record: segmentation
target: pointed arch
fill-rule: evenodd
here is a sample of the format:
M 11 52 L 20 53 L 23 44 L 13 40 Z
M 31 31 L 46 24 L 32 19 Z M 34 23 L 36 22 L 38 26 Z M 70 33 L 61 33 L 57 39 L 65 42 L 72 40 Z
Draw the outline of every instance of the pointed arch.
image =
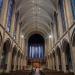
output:
M 10 38 L 7 38 L 3 45 L 3 50 L 2 55 L 1 68 L 4 70 L 8 69 L 7 68 L 8 56 L 8 54 L 11 50 L 12 46 Z
M 73 69 L 72 64 L 71 51 L 69 41 L 68 43 L 67 39 L 63 39 L 62 43 L 63 51 L 65 55 L 66 68 L 67 71 L 69 71 Z

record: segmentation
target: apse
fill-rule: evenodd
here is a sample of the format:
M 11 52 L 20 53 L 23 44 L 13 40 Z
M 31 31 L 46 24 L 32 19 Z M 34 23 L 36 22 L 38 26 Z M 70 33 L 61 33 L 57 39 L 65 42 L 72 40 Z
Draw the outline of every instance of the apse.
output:
M 38 60 L 44 59 L 45 53 L 44 42 L 44 38 L 39 34 L 34 34 L 29 38 L 28 43 L 28 58 L 32 60 L 35 60 L 40 59 Z

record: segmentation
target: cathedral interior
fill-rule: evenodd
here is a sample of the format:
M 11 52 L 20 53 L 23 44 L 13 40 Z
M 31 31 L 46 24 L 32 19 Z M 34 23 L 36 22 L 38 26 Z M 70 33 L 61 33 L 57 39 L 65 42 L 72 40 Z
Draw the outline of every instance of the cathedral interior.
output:
M 0 0 L 0 75 L 75 75 L 75 0 Z

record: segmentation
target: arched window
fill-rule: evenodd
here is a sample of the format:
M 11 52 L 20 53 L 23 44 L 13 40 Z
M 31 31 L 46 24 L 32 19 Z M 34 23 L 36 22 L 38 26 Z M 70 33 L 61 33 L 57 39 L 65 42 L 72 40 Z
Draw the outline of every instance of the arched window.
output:
M 1 62 L 1 68 L 4 70 L 6 70 L 8 65 L 8 59 L 9 53 L 11 49 L 11 40 L 9 38 L 4 42 L 3 47 L 3 49 Z
M 36 45 L 29 45 L 29 56 L 28 57 L 32 59 L 36 58 L 40 58 L 38 59 L 43 58 L 43 53 L 44 55 L 43 50 L 43 46 L 39 44 L 39 45 L 34 46 Z
M 70 0 L 71 2 L 71 7 L 73 15 L 73 19 L 75 19 L 75 0 Z
M 62 46 L 65 56 L 66 66 L 66 70 L 70 71 L 71 70 L 73 69 L 72 63 L 71 52 L 70 46 L 69 42 L 65 39 L 64 38 L 62 42 Z
M 14 0 L 9 0 L 8 7 L 8 12 L 7 25 L 7 31 L 10 32 L 11 24 L 12 17 L 14 4 Z
M 44 40 L 42 36 L 38 34 L 36 34 L 32 35 L 29 39 L 28 44 L 28 58 L 31 59 L 44 59 Z

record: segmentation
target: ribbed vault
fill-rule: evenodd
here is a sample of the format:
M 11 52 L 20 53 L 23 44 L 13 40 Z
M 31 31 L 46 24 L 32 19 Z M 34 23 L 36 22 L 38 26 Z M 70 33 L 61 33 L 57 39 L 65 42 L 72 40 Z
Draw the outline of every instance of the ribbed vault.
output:
M 38 32 L 36 31 L 41 32 L 45 34 L 45 36 L 49 34 L 50 32 L 50 25 L 53 19 L 52 16 L 54 15 L 54 11 L 56 11 L 56 8 L 57 0 L 15 0 L 16 5 L 16 9 L 18 10 L 15 11 L 16 13 L 19 12 L 19 18 L 18 22 L 21 26 L 21 30 L 26 37 L 29 33 L 34 32 Z

